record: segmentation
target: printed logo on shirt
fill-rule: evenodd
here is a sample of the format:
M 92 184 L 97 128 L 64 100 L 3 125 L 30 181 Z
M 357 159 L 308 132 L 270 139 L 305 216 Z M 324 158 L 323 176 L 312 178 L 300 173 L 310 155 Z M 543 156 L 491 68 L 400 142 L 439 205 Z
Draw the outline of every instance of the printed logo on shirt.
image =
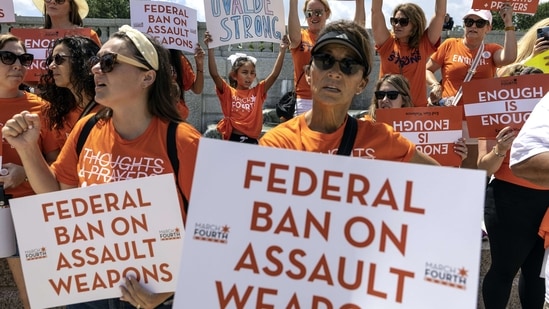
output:
M 193 238 L 197 240 L 227 244 L 230 231 L 230 227 L 226 225 L 219 225 L 207 223 L 196 223 L 192 233 L 193 233 Z
M 418 49 L 416 49 L 412 51 L 411 55 L 406 55 L 402 56 L 397 52 L 399 51 L 392 51 L 390 55 L 389 55 L 387 59 L 388 61 L 398 65 L 402 68 L 408 65 L 414 64 L 420 62 L 422 58 L 420 53 Z
M 98 183 L 106 183 L 130 179 L 141 178 L 150 176 L 163 174 L 165 169 L 165 160 L 155 157 L 142 157 L 120 156 L 113 157 L 112 153 L 104 153 L 100 152 L 94 153 L 92 149 L 84 148 L 82 152 L 82 166 L 79 172 L 79 177 L 83 178 L 84 182 L 82 186 Z
M 26 260 L 29 261 L 47 258 L 47 252 L 45 247 L 42 247 L 40 248 L 28 250 L 25 251 L 24 254 Z
M 354 148 L 352 151 L 351 156 L 354 157 L 362 158 L 367 159 L 375 159 L 375 150 L 372 148 Z M 338 148 L 328 150 L 328 154 L 335 155 L 337 155 L 338 151 Z
M 465 290 L 467 285 L 468 270 L 464 267 L 456 267 L 448 265 L 440 264 L 436 263 L 426 262 L 425 265 L 425 275 L 424 279 L 426 281 L 454 288 Z
M 256 97 L 257 96 L 253 95 L 252 96 L 244 98 L 236 96 L 232 96 L 232 111 L 237 112 L 249 112 L 253 110 L 256 102 Z

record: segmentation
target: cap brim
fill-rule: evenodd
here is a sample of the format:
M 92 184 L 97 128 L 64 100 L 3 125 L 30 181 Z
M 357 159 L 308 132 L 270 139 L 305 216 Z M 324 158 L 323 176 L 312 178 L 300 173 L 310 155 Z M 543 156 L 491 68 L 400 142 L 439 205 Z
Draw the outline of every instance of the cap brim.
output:
M 325 46 L 329 44 L 338 44 L 343 45 L 349 48 L 355 52 L 360 58 L 362 64 L 366 65 L 366 58 L 363 52 L 360 52 L 359 48 L 352 43 L 352 41 L 343 33 L 331 32 L 326 34 L 319 38 L 319 39 L 314 46 L 311 52 L 313 55 Z

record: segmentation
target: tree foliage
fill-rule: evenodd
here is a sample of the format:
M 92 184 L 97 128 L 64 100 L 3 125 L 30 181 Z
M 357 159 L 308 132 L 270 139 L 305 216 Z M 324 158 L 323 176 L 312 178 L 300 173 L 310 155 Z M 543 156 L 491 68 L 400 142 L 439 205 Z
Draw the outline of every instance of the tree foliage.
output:
M 101 0 L 87 0 L 90 9 L 87 17 L 90 18 L 118 19 L 130 19 L 130 13 L 129 0 L 107 0 L 109 1 Z
M 536 13 L 534 15 L 518 14 L 514 14 L 513 19 L 514 23 L 518 30 L 526 31 L 530 28 L 537 22 L 545 18 L 549 18 L 549 2 L 545 2 L 543 3 L 539 3 Z M 492 11 L 493 17 L 493 23 L 492 30 L 503 30 L 505 26 L 501 17 L 498 11 Z

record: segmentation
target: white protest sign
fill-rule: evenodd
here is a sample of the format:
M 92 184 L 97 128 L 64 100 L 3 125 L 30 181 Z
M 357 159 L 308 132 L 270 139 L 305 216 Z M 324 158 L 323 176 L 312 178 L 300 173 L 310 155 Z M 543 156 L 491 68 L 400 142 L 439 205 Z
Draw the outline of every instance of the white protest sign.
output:
M 482 219 L 485 182 L 485 171 L 360 159 L 342 156 L 301 152 L 213 140 L 204 138 L 200 142 L 193 183 L 192 202 L 187 219 L 187 228 L 174 308 L 475 308 L 477 301 L 481 240 L 479 226 Z M 467 192 L 462 191 L 466 182 Z
M 171 49 L 176 49 L 194 53 L 195 45 L 198 41 L 197 34 L 197 13 L 194 9 L 175 3 L 163 1 L 154 1 L 130 0 L 130 6 L 131 24 L 133 28 L 150 35 L 156 38 L 165 47 Z
M 3 23 L 11 23 L 15 22 L 15 17 L 14 6 L 13 1 L 9 0 L 5 1 L 0 2 L 0 24 Z
M 135 277 L 152 292 L 166 292 L 175 290 L 184 233 L 181 212 L 173 175 L 167 174 L 31 196 L 10 200 L 26 286 L 32 308 L 46 308 L 100 299 L 121 297 L 120 286 L 129 275 Z
M 205 11 L 205 17 L 208 30 L 211 35 L 213 40 L 209 45 L 210 48 L 237 43 L 254 42 L 264 41 L 269 42 L 280 43 L 285 32 L 285 21 L 283 1 L 277 0 L 234 0 L 230 1 L 222 0 L 209 0 L 204 1 Z

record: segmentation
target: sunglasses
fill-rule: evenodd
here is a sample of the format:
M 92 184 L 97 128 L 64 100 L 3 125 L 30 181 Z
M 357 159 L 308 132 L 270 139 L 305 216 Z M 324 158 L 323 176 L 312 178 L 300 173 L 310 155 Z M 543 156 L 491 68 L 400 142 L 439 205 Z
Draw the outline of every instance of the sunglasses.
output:
M 314 65 L 318 68 L 322 70 L 328 70 L 332 68 L 337 61 L 339 63 L 339 67 L 342 73 L 346 75 L 353 75 L 357 73 L 360 69 L 365 67 L 360 62 L 354 59 L 350 58 L 344 58 L 340 60 L 336 60 L 333 56 L 325 53 L 320 53 L 312 55 L 312 61 Z
M 49 4 L 53 2 L 59 5 L 61 5 L 65 3 L 67 1 L 65 0 L 44 0 L 45 3 Z
M 466 27 L 472 27 L 475 23 L 477 28 L 482 28 L 486 26 L 489 22 L 488 21 L 483 19 L 476 20 L 469 18 L 467 18 L 463 20 Z
M 387 97 L 389 100 L 393 100 L 397 99 L 398 95 L 401 94 L 399 91 L 375 91 L 375 96 L 377 100 L 381 100 L 385 98 L 387 95 Z
M 56 54 L 52 56 L 49 56 L 46 60 L 46 65 L 49 66 L 52 62 L 56 65 L 58 66 L 63 64 L 66 60 L 66 58 L 69 58 L 73 56 L 65 55 Z
M 313 15 L 317 17 L 321 17 L 324 13 L 324 10 L 320 9 L 315 9 L 317 10 L 306 10 L 306 12 L 305 13 L 307 18 L 309 18 L 313 17 Z
M 134 59 L 125 56 L 120 54 L 112 53 L 107 53 L 100 56 L 94 56 L 90 58 L 88 63 L 90 68 L 94 67 L 98 63 L 100 64 L 100 68 L 103 73 L 108 73 L 113 70 L 116 63 L 124 63 L 146 70 L 150 70 L 150 68 Z
M 395 26 L 399 24 L 400 26 L 404 27 L 408 25 L 409 23 L 409 18 L 403 17 L 405 18 L 397 18 L 391 17 L 390 20 L 391 25 Z
M 33 54 L 25 53 L 18 55 L 12 52 L 6 51 L 0 51 L 0 60 L 3 64 L 8 65 L 13 65 L 16 61 L 18 58 L 22 66 L 29 67 L 32 63 L 34 59 L 34 55 Z

